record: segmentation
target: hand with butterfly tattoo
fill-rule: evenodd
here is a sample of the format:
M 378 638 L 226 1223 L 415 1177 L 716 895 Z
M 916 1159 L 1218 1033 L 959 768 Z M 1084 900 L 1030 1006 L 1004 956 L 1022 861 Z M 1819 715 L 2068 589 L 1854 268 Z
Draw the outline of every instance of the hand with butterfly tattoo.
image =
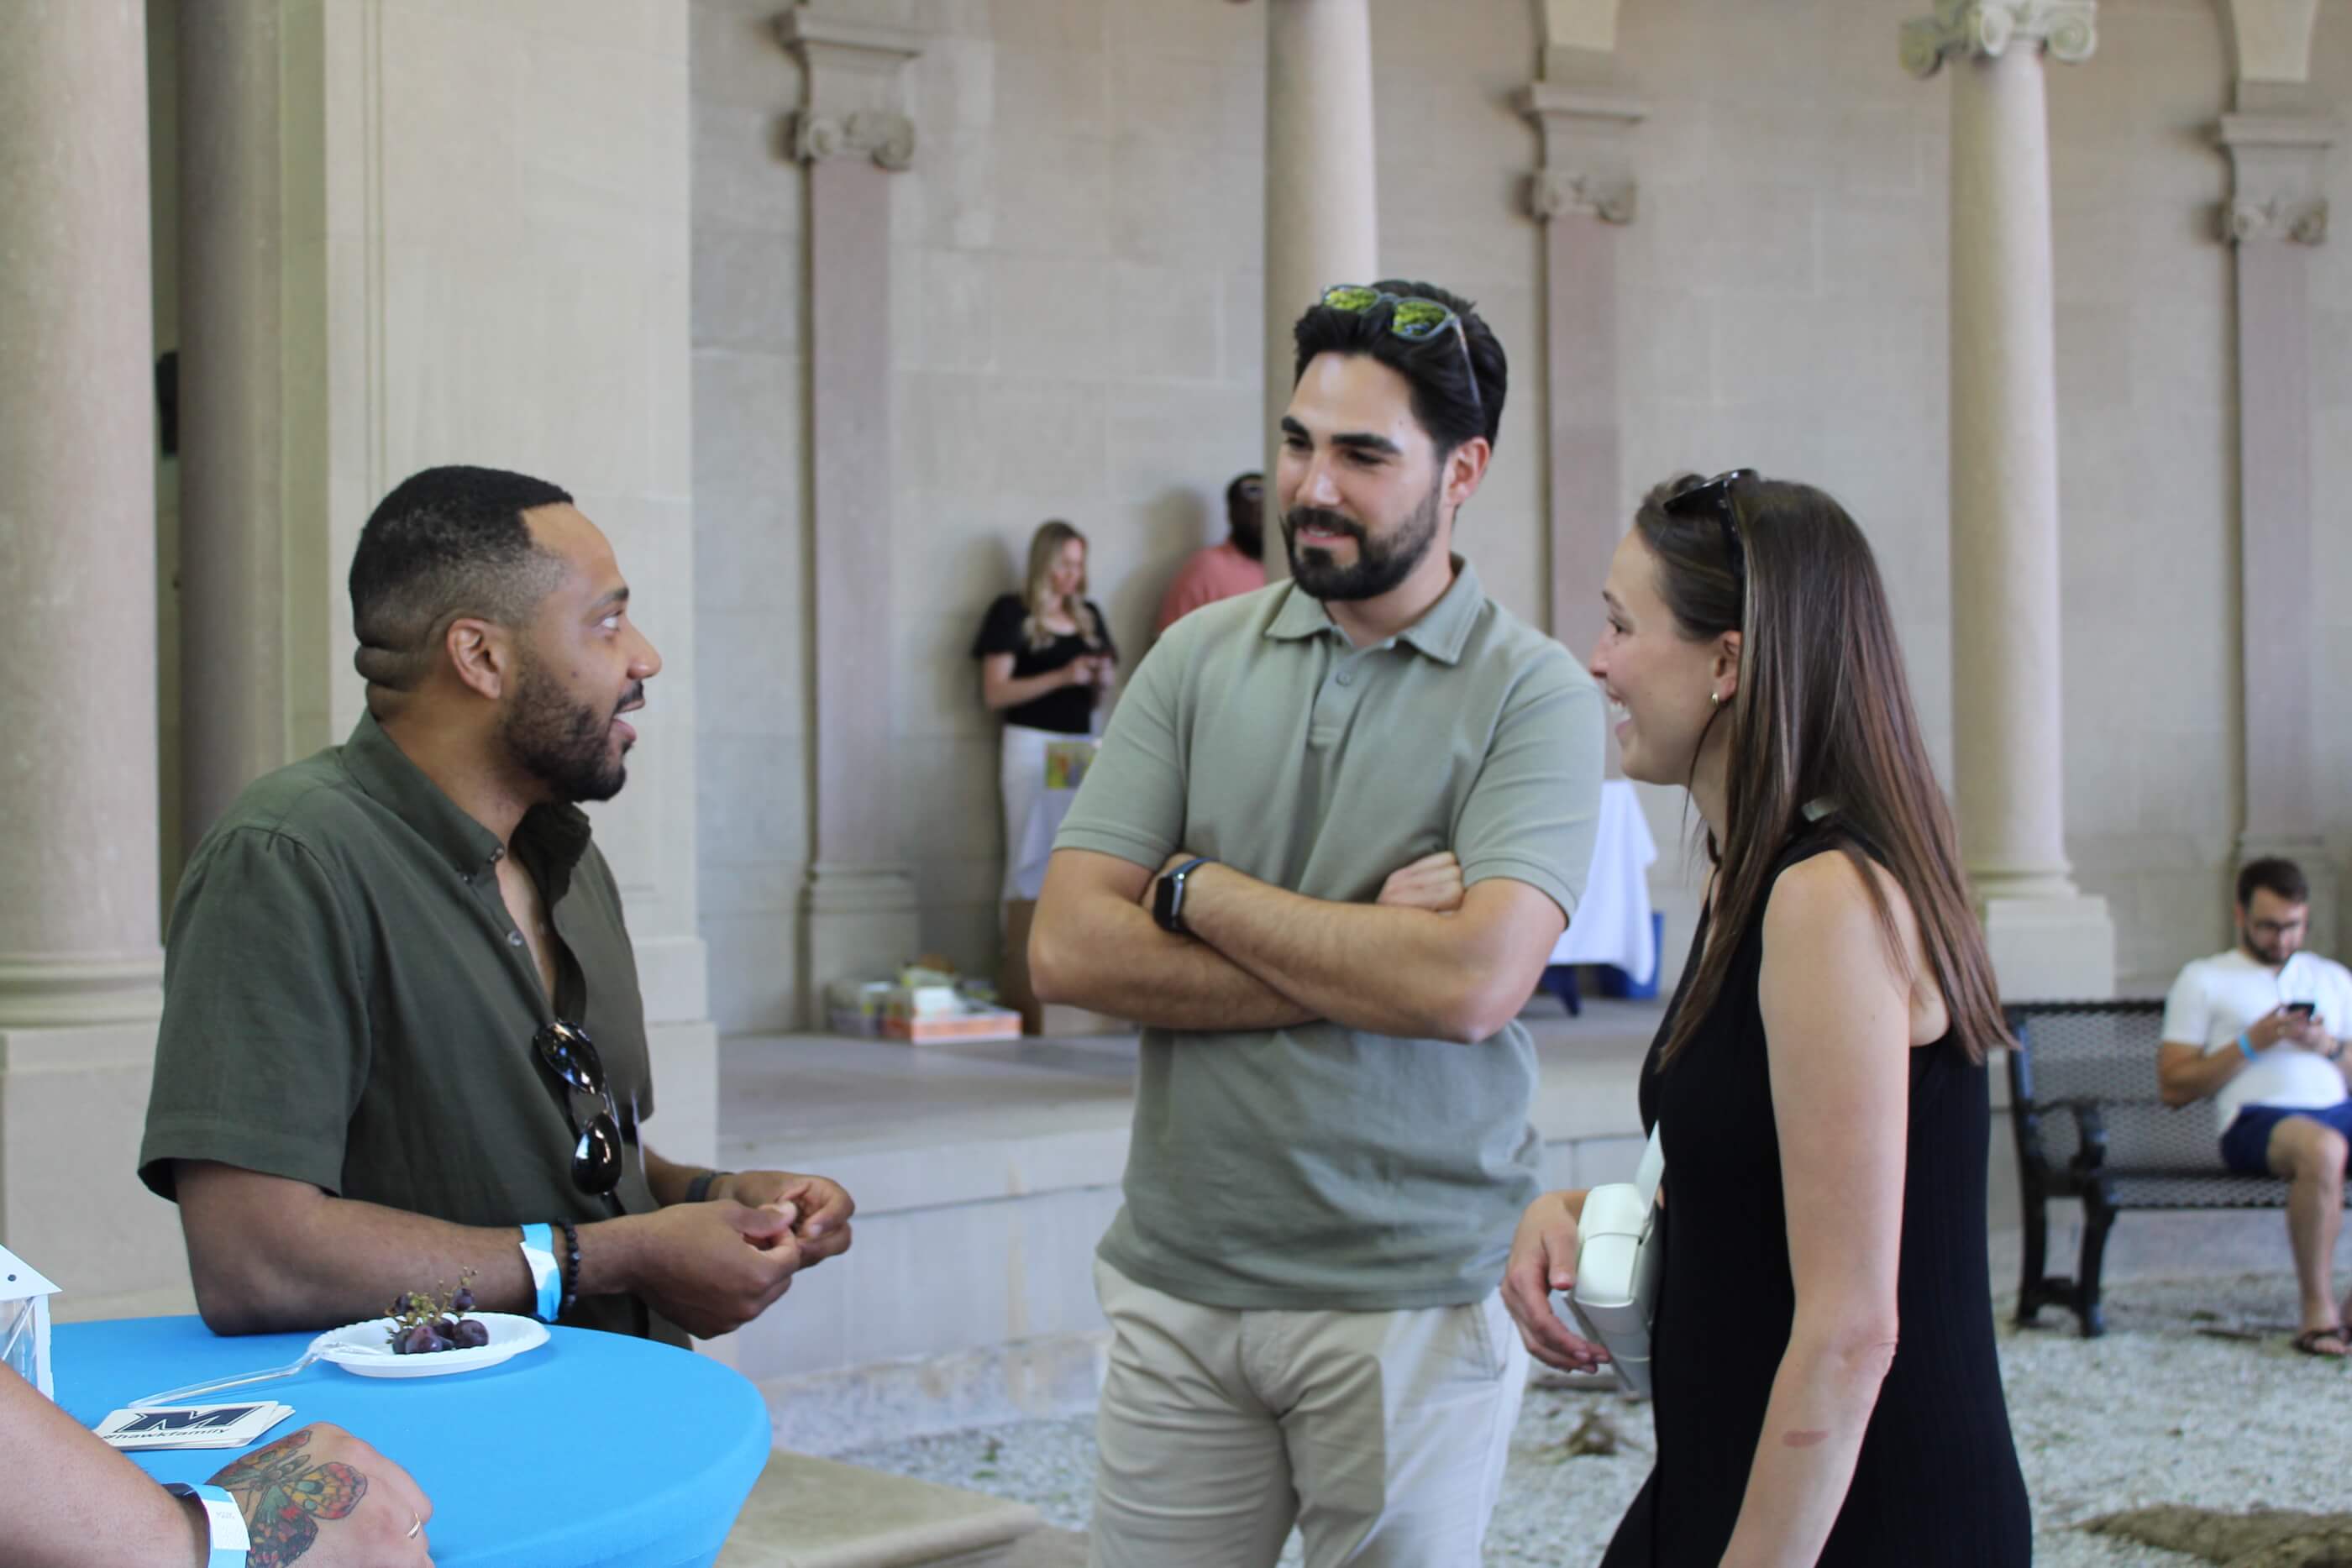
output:
M 211 1478 L 210 1483 L 227 1490 L 241 1508 L 252 1540 L 247 1568 L 405 1568 L 431 1563 L 425 1525 L 433 1507 L 406 1471 L 337 1426 L 323 1423 L 307 1427 L 241 1458 Z

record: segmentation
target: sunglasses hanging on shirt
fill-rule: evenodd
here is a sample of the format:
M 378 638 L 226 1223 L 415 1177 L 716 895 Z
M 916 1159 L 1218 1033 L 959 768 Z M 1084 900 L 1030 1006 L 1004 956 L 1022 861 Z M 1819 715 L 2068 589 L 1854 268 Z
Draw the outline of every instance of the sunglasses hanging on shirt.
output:
M 558 1018 L 539 1029 L 531 1041 L 536 1057 L 564 1085 L 567 1119 L 577 1139 L 572 1157 L 571 1176 L 575 1187 L 586 1197 L 608 1197 L 619 1184 L 624 1167 L 620 1119 L 596 1049 L 584 1028 Z

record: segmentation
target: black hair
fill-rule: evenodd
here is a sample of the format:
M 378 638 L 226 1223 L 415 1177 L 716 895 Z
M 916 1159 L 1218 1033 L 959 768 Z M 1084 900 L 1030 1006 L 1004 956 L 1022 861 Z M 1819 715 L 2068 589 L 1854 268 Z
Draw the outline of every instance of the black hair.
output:
M 2248 862 L 2239 873 L 2236 884 L 2236 902 L 2242 908 L 2249 905 L 2254 891 L 2268 891 L 2288 904 L 2304 904 L 2309 903 L 2309 886 L 2305 874 L 2294 862 L 2280 857 L 2263 857 Z
M 350 571 L 349 587 L 358 645 L 354 664 L 372 686 L 404 691 L 418 685 L 430 667 L 436 635 L 457 616 L 473 614 L 513 627 L 525 621 L 562 574 L 561 562 L 536 546 L 522 513 L 532 508 L 572 502 L 572 496 L 552 484 L 517 473 L 453 465 L 424 470 L 404 480 L 383 498 L 364 525 Z
M 1242 503 L 1242 490 L 1244 486 L 1254 481 L 1263 484 L 1263 475 L 1255 469 L 1236 476 L 1229 484 L 1225 492 L 1225 503 L 1229 516 Z
M 1496 443 L 1507 388 L 1507 359 L 1491 329 L 1475 313 L 1473 303 L 1425 282 L 1386 279 L 1367 286 L 1373 290 L 1400 297 L 1432 300 L 1454 310 L 1461 324 L 1459 337 L 1452 326 L 1422 340 L 1400 338 L 1390 329 L 1394 306 L 1384 301 L 1364 311 L 1345 311 L 1318 302 L 1301 316 L 1293 329 L 1296 350 L 1294 386 L 1316 356 L 1327 352 L 1367 355 L 1402 374 L 1411 385 L 1413 414 L 1435 444 L 1441 459 L 1475 435 Z

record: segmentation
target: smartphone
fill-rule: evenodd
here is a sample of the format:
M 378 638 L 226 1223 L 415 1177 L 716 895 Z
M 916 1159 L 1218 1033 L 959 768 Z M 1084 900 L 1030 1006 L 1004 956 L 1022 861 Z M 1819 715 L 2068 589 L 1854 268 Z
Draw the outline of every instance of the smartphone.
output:
M 2315 1005 L 2313 1001 L 2305 1000 L 2284 1003 L 2284 1011 L 2307 1020 L 2314 1015 Z

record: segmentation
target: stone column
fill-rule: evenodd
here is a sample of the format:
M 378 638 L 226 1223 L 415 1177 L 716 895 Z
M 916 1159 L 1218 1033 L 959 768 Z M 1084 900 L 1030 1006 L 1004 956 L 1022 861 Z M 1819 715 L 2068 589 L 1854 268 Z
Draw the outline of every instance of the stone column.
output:
M 2264 94 L 2263 84 L 2241 82 L 2236 112 L 2223 116 L 2218 134 L 2232 162 L 2232 195 L 2221 227 L 2235 256 L 2245 814 L 2238 846 L 2239 861 L 2280 854 L 2298 862 L 2312 882 L 2312 946 L 2332 952 L 2338 880 L 2322 833 L 2313 738 L 2312 431 L 2310 343 L 2315 329 L 2308 298 L 2311 254 L 2326 238 L 2327 213 L 2321 166 L 2338 128 L 2331 117 L 2297 106 L 2293 89 Z
M 1275 484 L 1280 447 L 1277 422 L 1287 406 L 1294 378 L 1293 324 L 1326 287 L 1341 282 L 1370 283 L 1379 276 L 1369 0 L 1268 0 L 1265 285 L 1267 549 L 1265 560 L 1270 580 L 1287 575 L 1287 559 L 1280 543 Z
M 244 0 L 183 0 L 179 22 L 180 341 L 179 844 L 189 852 L 247 782 L 290 760 L 287 727 L 289 669 L 283 522 L 282 252 L 286 230 L 282 202 L 280 10 Z
M 1956 800 L 1962 845 L 2004 995 L 2011 998 L 2111 996 L 2115 981 L 2115 936 L 2104 900 L 2080 894 L 2064 848 L 2056 412 L 2052 235 L 2042 51 L 2070 62 L 2087 59 L 2095 46 L 2095 0 L 1939 0 L 1933 16 L 1904 26 L 1904 66 L 1922 78 L 1952 62 L 1951 191 L 1951 549 L 1955 664 Z
M 10 586 L 10 609 L 0 620 L 0 724 L 9 738 L 0 757 L 0 1239 L 67 1286 L 68 1312 L 151 1283 L 180 1252 L 173 1211 L 142 1192 L 133 1174 L 160 1007 L 152 352 L 143 8 L 138 0 L 79 0 L 75 4 L 0 5 L 0 580 Z
M 1600 590 L 1617 544 L 1630 524 L 1621 497 L 1618 249 L 1620 231 L 1634 218 L 1636 188 L 1624 142 L 1647 110 L 1600 64 L 1585 71 L 1562 68 L 1562 57 L 1585 51 L 1549 50 L 1545 78 L 1525 90 L 1520 108 L 1543 136 L 1543 162 L 1529 185 L 1529 208 L 1545 230 L 1544 309 L 1549 575 L 1549 629 L 1580 659 L 1591 652 L 1601 626 Z
M 803 936 L 810 1027 L 821 1027 L 832 981 L 890 974 L 918 950 L 921 933 L 917 887 L 901 856 L 893 736 L 891 601 L 894 428 L 890 341 L 891 175 L 910 166 L 916 133 L 901 102 L 900 68 L 919 51 L 917 36 L 904 29 L 821 15 L 801 5 L 780 18 L 780 37 L 806 66 L 807 101 L 790 124 L 791 151 L 807 168 L 812 577 L 809 602 L 814 641 L 814 853 L 803 894 Z

